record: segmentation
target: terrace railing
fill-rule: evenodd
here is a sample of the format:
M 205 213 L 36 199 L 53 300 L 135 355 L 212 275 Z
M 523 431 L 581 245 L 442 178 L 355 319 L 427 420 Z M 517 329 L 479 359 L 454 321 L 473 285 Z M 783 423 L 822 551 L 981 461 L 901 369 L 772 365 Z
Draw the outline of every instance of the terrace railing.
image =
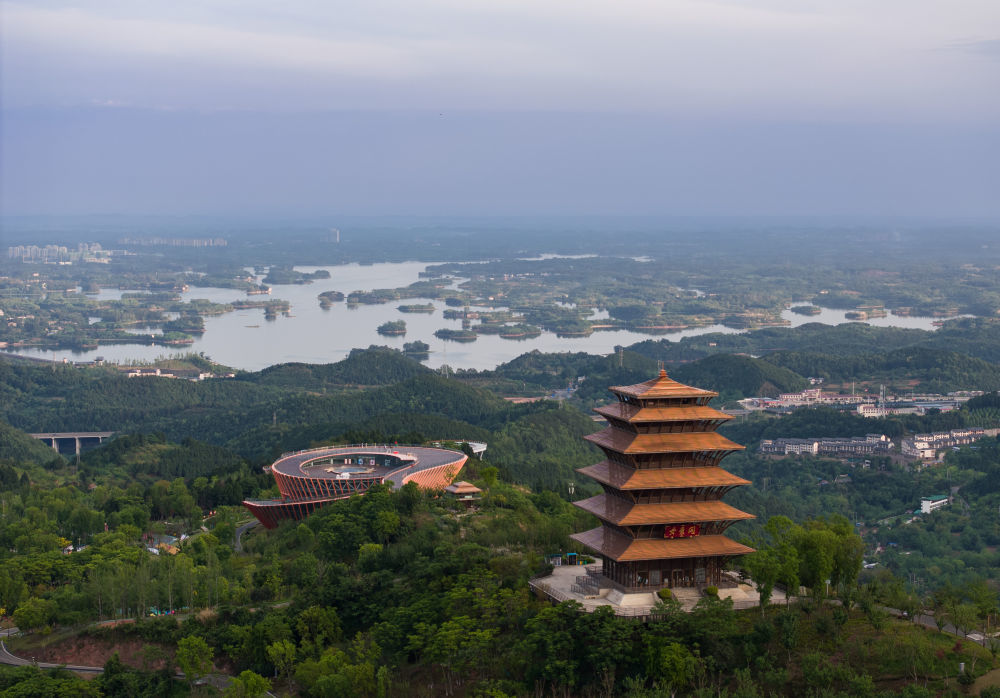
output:
M 337 444 L 304 449 L 282 453 L 280 458 L 307 453 L 335 449 L 375 449 L 391 453 L 402 448 L 436 448 L 433 446 L 427 446 L 423 444 L 391 444 L 369 443 L 362 443 L 358 444 Z M 461 443 L 472 443 L 470 442 L 458 442 Z
M 322 451 L 333 449 L 372 449 L 391 453 L 393 450 L 397 450 L 401 447 L 406 448 L 421 447 L 421 444 L 396 444 L 390 445 L 386 444 L 366 443 L 360 444 L 339 444 L 323 446 L 287 452 L 281 454 L 280 458 L 306 453 Z

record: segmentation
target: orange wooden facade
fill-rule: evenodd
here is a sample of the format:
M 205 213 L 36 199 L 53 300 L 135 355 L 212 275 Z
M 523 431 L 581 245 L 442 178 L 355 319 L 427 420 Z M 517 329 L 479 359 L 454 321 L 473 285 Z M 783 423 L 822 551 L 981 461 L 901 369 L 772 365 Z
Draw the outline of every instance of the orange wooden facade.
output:
M 628 590 L 650 590 L 659 588 L 719 585 L 726 562 L 734 556 L 746 554 L 753 550 L 722 535 L 733 522 L 754 517 L 720 501 L 732 488 L 750 483 L 725 471 L 717 464 L 728 454 L 744 448 L 714 431 L 731 417 L 707 405 L 717 393 L 687 386 L 671 380 L 662 369 L 657 378 L 633 386 L 611 387 L 619 402 L 594 410 L 606 418 L 610 426 L 586 438 L 604 451 L 607 460 L 578 470 L 601 484 L 604 493 L 575 503 L 601 520 L 601 527 L 571 536 L 601 556 L 604 576 L 616 586 Z
M 389 446 L 376 447 L 367 446 L 327 447 L 286 454 L 266 469 L 274 476 L 281 498 L 270 500 L 247 500 L 242 503 L 267 528 L 274 528 L 284 519 L 300 520 L 333 501 L 363 494 L 375 485 L 390 482 L 395 489 L 411 481 L 423 489 L 444 489 L 456 477 L 468 457 L 463 453 L 445 449 L 425 447 L 404 447 L 405 453 L 401 454 Z M 356 466 L 355 470 L 343 469 Z

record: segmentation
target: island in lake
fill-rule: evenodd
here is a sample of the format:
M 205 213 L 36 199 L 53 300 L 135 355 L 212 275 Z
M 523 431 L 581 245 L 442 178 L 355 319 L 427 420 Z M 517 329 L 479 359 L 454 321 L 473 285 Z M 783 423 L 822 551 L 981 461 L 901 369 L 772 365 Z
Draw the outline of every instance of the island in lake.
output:
M 448 341 L 464 342 L 465 343 L 474 342 L 478 337 L 477 332 L 467 329 L 458 330 L 450 329 L 438 329 L 434 334 L 437 338 Z
M 419 361 L 425 361 L 429 359 L 430 345 L 424 342 L 417 340 L 418 341 L 404 343 L 403 348 L 403 353 L 409 357 Z
M 344 301 L 345 297 L 345 294 L 339 291 L 325 291 L 327 292 L 320 293 L 318 297 L 321 308 L 328 309 L 335 303 Z
M 823 311 L 820 307 L 813 305 L 797 305 L 791 307 L 789 310 L 794 313 L 799 315 L 810 316 L 818 315 Z
M 406 325 L 405 321 L 399 320 L 397 321 L 388 321 L 378 326 L 377 331 L 380 335 L 389 336 L 398 336 L 405 335 L 406 331 Z
M 397 310 L 404 313 L 433 313 L 435 309 L 434 305 L 430 303 L 424 304 L 415 304 L 401 305 L 397 307 Z

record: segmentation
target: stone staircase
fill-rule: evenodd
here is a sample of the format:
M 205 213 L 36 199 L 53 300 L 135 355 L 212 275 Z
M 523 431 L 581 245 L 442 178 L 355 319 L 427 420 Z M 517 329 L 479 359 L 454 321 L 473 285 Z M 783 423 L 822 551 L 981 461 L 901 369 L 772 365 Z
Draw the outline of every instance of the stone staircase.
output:
M 681 604 L 684 610 L 691 610 L 703 596 L 700 590 L 695 587 L 678 587 L 670 589 L 674 596 Z

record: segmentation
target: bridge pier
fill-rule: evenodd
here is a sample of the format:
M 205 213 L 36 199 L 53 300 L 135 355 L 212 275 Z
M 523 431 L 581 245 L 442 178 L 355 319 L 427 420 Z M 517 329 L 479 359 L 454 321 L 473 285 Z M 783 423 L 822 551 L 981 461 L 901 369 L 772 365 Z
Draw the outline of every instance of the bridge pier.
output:
M 65 436 L 59 437 L 54 436 L 50 437 L 47 437 L 50 442 L 51 446 L 56 453 L 59 453 L 59 438 L 73 438 L 75 447 L 75 453 L 78 457 L 81 453 L 81 441 L 80 437 L 72 436 Z M 99 439 L 99 444 L 104 440 Z
M 29 434 L 30 436 L 49 443 L 55 452 L 59 453 L 60 440 L 65 440 L 72 439 L 74 444 L 74 452 L 78 460 L 82 452 L 84 440 L 96 440 L 100 444 L 112 437 L 113 432 L 75 432 L 55 433 L 50 432 L 44 433 Z M 92 441 L 87 443 L 92 445 Z

